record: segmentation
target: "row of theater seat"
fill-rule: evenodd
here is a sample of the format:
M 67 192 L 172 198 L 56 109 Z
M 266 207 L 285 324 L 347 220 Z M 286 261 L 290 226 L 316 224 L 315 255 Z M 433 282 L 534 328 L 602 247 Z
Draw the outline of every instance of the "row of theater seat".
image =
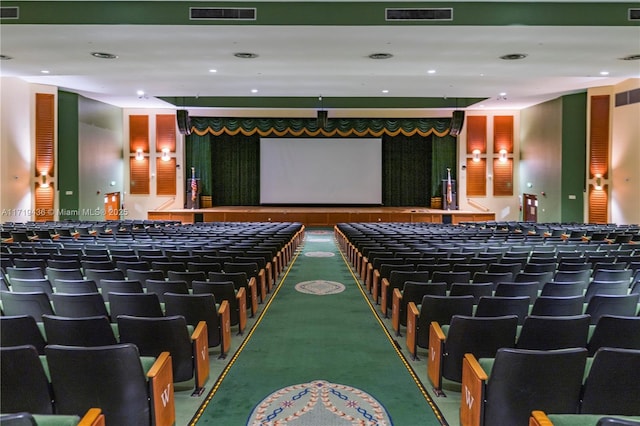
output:
M 7 266 L 5 286 L 1 296 L 4 316 L 0 317 L 1 349 L 4 356 L 10 349 L 23 348 L 42 354 L 50 366 L 61 351 L 68 351 L 61 357 L 75 361 L 75 371 L 68 371 L 68 364 L 61 368 L 51 367 L 50 384 L 54 394 L 47 395 L 54 413 L 81 413 L 80 408 L 98 406 L 103 412 L 108 424 L 171 424 L 176 420 L 173 405 L 174 382 L 191 384 L 197 393 L 202 391 L 209 372 L 209 348 L 220 346 L 221 357 L 228 351 L 232 316 L 241 333 L 248 312 L 256 312 L 246 304 L 247 292 L 256 305 L 266 296 L 256 293 L 256 276 L 248 277 L 246 272 L 231 272 L 233 266 L 208 262 L 180 263 L 177 271 L 157 269 L 145 268 L 138 269 L 118 268 L 117 249 L 107 247 L 109 268 L 86 268 L 81 261 L 88 261 L 84 249 L 93 244 L 85 244 L 82 253 L 76 253 L 81 268 L 65 269 L 76 276 L 56 277 L 57 270 L 51 266 L 35 267 L 40 278 L 16 278 L 15 272 L 21 268 L 14 265 Z M 299 224 L 234 224 L 233 229 L 245 229 L 245 240 L 257 235 L 253 229 L 277 228 L 278 240 L 283 240 L 280 250 L 271 260 L 279 265 L 269 270 L 271 284 L 263 286 L 267 292 L 300 242 L 304 228 Z M 216 232 L 207 242 L 203 226 L 198 227 L 198 242 L 194 241 L 183 253 L 191 256 L 194 250 L 207 250 L 206 255 L 218 254 L 219 248 L 207 247 L 222 235 Z M 11 371 L 5 371 L 3 361 L 2 400 L 0 412 L 4 413 L 11 404 L 5 397 L 20 395 L 19 381 L 3 380 Z M 143 376 L 147 371 L 164 376 L 162 385 L 155 385 Z M 128 398 L 122 398 L 121 391 L 142 385 L 146 390 Z M 244 250 L 250 250 L 269 239 L 269 235 L 263 234 Z M 145 239 L 145 243 L 176 247 L 164 238 L 160 241 Z M 163 367 L 149 368 L 148 357 L 162 361 Z M 42 291 L 20 292 L 26 285 L 39 286 Z M 206 265 L 212 269 L 189 271 L 188 266 Z M 174 224 L 171 235 L 188 235 L 178 231 L 180 227 Z M 34 411 L 29 408 L 13 406 L 10 411 Z M 28 253 L 17 250 L 12 262 Z M 31 299 L 26 305 L 15 301 L 22 298 Z M 138 247 L 137 256 L 150 249 Z M 64 240 L 61 247 L 78 243 Z M 9 254 L 16 243 L 5 245 Z M 34 240 L 19 245 L 34 247 Z M 117 369 L 115 358 L 125 363 Z M 100 371 L 95 376 L 87 376 L 93 370 Z M 237 306 L 235 313 L 230 307 L 230 302 Z M 265 274 L 266 261 L 261 273 Z
M 559 381 L 565 390 L 569 385 L 556 372 L 563 369 L 559 361 L 543 368 L 555 381 L 549 380 L 529 399 L 530 383 L 518 383 L 517 368 L 524 366 L 523 373 L 535 373 L 527 379 L 538 385 L 545 374 L 536 375 L 537 369 L 525 367 L 527 362 L 539 363 L 526 357 L 539 353 L 553 360 L 552 354 L 567 352 L 584 359 L 597 353 L 617 350 L 630 352 L 634 361 L 624 367 L 636 369 L 640 353 L 640 324 L 636 270 L 639 266 L 635 242 L 620 244 L 605 240 L 594 242 L 582 238 L 578 241 L 537 235 L 531 239 L 514 229 L 499 231 L 467 227 L 421 224 L 338 224 L 336 234 L 340 246 L 385 316 L 391 311 L 393 327 L 399 336 L 402 326 L 407 326 L 407 348 L 417 357 L 417 346 L 427 348 L 427 372 L 437 394 L 443 391 L 443 383 L 462 383 L 464 356 L 473 357 L 472 365 L 476 367 L 478 358 L 510 357 L 520 359 L 505 371 L 513 370 L 516 381 L 500 389 L 501 376 L 490 376 L 488 382 L 462 385 L 461 425 L 526 424 L 533 410 L 557 411 L 560 405 L 545 404 L 544 389 Z M 591 401 L 583 404 L 581 395 L 573 391 L 570 409 L 565 403 L 562 413 L 588 412 Z M 625 411 L 609 405 L 612 411 L 603 413 L 640 415 L 640 400 L 627 398 Z M 584 362 L 579 381 L 570 385 L 583 393 Z M 597 388 L 591 379 L 590 395 L 597 395 L 604 388 Z M 615 278 L 619 287 L 617 294 L 608 291 Z M 610 306 L 624 300 L 626 308 L 620 311 Z M 498 271 L 500 265 L 515 264 L 513 270 Z M 638 391 L 637 386 L 624 390 L 632 393 Z M 488 398 L 490 385 L 494 386 L 492 398 Z M 556 388 L 549 388 L 547 394 L 555 395 Z

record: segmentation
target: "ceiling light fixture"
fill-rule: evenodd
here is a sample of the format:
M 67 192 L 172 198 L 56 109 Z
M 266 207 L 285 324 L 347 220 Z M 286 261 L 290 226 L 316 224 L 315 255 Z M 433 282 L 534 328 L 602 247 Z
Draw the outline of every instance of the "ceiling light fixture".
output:
M 117 59 L 118 57 L 117 55 L 109 53 L 103 52 L 91 52 L 91 56 L 102 59 Z
M 426 72 L 429 74 L 435 74 L 436 72 L 436 70 L 435 69 L 431 69 Z
M 386 93 L 384 94 L 389 93 L 389 90 L 385 89 L 384 89 L 383 88 L 382 93 Z
M 258 91 L 258 89 L 251 89 L 251 93 L 257 93 Z
M 236 52 L 238 53 L 234 53 L 234 56 L 238 58 L 245 59 L 250 59 L 257 58 L 258 56 L 258 54 L 247 52 Z
M 633 55 L 631 55 L 626 56 L 618 59 L 628 61 L 635 60 L 640 60 L 640 54 L 631 54 Z
M 209 72 L 212 73 L 217 73 L 217 70 L 215 69 L 209 69 Z
M 384 59 L 388 59 L 393 57 L 393 55 L 389 53 L 374 53 L 367 56 L 371 59 L 375 59 L 377 60 Z
M 48 74 L 51 72 L 48 70 L 41 70 L 41 73 L 44 74 Z
M 500 56 L 500 59 L 507 60 L 518 60 L 526 58 L 528 56 L 527 54 L 519 53 L 514 53 L 510 54 L 507 54 Z
M 602 71 L 601 70 L 600 75 L 604 76 L 608 76 L 609 74 L 609 72 L 607 71 Z

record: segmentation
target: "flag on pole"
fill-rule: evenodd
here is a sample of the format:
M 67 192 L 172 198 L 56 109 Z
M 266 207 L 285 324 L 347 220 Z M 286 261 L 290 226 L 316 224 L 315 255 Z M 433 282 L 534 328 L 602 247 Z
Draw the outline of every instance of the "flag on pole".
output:
M 195 176 L 195 168 L 192 167 L 191 189 L 191 200 L 194 201 L 196 200 L 197 196 L 197 182 Z
M 449 208 L 452 203 L 453 199 L 452 192 L 452 184 L 450 168 L 447 168 L 447 174 L 448 172 L 447 181 L 447 189 L 446 193 L 447 207 Z

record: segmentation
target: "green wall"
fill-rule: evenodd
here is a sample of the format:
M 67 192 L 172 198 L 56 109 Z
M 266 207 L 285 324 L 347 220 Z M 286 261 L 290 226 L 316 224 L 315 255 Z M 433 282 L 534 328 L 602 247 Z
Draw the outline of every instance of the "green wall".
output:
M 586 148 L 587 142 L 586 138 L 587 116 L 587 93 L 579 93 L 562 97 L 562 184 L 561 222 L 584 222 L 584 205 L 586 170 Z
M 58 91 L 58 175 L 57 188 L 59 191 L 59 219 L 63 220 L 67 219 L 76 220 L 79 218 L 73 213 L 79 210 L 79 143 L 78 120 L 78 95 L 73 93 Z M 63 214 L 66 212 L 70 214 Z

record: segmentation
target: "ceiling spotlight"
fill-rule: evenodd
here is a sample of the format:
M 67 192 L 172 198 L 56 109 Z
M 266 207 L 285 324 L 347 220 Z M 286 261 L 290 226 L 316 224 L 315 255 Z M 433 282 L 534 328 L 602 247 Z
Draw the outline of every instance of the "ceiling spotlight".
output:
M 258 55 L 254 53 L 244 52 L 236 52 L 238 53 L 234 53 L 234 56 L 238 58 L 245 59 L 250 59 L 257 58 L 258 56 Z
M 601 70 L 600 75 L 605 76 L 609 75 L 609 72 L 607 71 L 602 71 Z
M 371 59 L 388 59 L 393 57 L 393 55 L 389 53 L 374 53 L 367 56 Z
M 389 93 L 389 90 L 385 89 L 384 90 L 383 88 L 382 93 Z
M 1 55 L 0 56 L 0 60 L 10 60 L 14 58 L 11 57 L 3 54 Z
M 527 54 L 519 53 L 511 53 L 513 54 L 508 54 L 501 56 L 500 55 L 500 59 L 507 60 L 516 60 L 523 59 L 527 57 Z
M 40 72 L 43 74 L 48 74 L 51 72 L 48 70 L 41 70 Z
M 436 72 L 436 70 L 435 69 L 431 69 L 426 72 L 429 74 L 435 74 Z
M 209 69 L 209 72 L 212 73 L 217 73 L 217 70 L 215 69 Z
M 635 60 L 640 60 L 640 54 L 631 54 L 633 55 L 631 55 L 626 56 L 618 59 L 628 61 Z
M 103 52 L 91 52 L 91 56 L 102 59 L 117 59 L 118 57 L 117 55 L 109 53 Z
M 257 93 L 258 91 L 258 89 L 251 89 L 251 93 Z

